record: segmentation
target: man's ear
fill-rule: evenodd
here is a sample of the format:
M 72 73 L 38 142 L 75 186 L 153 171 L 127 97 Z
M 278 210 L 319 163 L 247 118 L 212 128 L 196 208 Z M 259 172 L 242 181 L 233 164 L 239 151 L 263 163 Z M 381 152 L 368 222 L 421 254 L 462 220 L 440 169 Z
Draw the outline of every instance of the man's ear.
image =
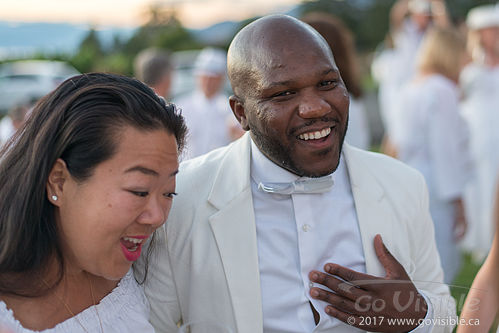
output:
M 233 95 L 228 98 L 230 99 L 229 100 L 230 106 L 236 118 L 240 124 L 243 130 L 247 131 L 250 129 L 249 126 L 246 116 L 245 112 L 245 108 L 243 104 L 237 96 Z
M 69 176 L 69 172 L 66 163 L 59 157 L 54 164 L 49 174 L 46 185 L 47 196 L 49 201 L 56 206 L 59 206 L 60 201 L 63 197 L 64 184 Z

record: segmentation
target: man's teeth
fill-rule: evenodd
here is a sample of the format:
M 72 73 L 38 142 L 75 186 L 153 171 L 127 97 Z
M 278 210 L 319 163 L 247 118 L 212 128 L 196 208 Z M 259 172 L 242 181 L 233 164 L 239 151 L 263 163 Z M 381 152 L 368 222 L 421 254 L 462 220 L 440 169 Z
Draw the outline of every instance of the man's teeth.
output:
M 320 139 L 324 137 L 325 137 L 331 133 L 331 128 L 327 128 L 320 131 L 318 131 L 301 134 L 298 137 L 298 138 L 303 140 Z
M 140 239 L 127 237 L 122 238 L 126 241 L 128 241 L 136 244 L 140 244 L 142 243 L 144 239 Z

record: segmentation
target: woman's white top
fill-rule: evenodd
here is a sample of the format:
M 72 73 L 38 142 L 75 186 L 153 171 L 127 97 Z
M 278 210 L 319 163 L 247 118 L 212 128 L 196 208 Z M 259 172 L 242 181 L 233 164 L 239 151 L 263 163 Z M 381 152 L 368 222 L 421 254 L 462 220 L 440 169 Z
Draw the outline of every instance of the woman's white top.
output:
M 149 304 L 144 294 L 143 289 L 136 281 L 131 270 L 122 278 L 122 279 L 114 290 L 102 299 L 98 305 L 89 307 L 75 316 L 64 321 L 52 328 L 41 331 L 34 331 L 24 328 L 21 324 L 15 317 L 13 311 L 7 308 L 5 303 L 0 300 L 0 328 L 6 327 L 9 333 L 30 333 L 34 332 L 53 333 L 86 333 L 81 325 L 84 326 L 87 332 L 97 333 L 101 331 L 99 316 L 102 323 L 103 332 L 108 333 L 114 333 L 139 332 L 143 333 L 154 332 L 154 329 L 148 321 L 149 315 Z M 96 307 L 98 311 L 97 316 Z
M 469 174 L 470 162 L 468 151 L 468 139 L 469 134 L 464 121 L 459 114 L 458 91 L 456 84 L 441 75 L 434 74 L 418 81 L 412 81 L 402 89 L 395 120 L 394 140 L 401 160 L 417 169 L 424 175 L 429 187 L 430 196 L 433 200 L 450 201 L 461 196 Z
M 463 243 L 464 249 L 473 251 L 478 258 L 484 259 L 491 246 L 494 232 L 493 213 L 494 201 L 496 193 L 496 184 L 499 180 L 499 151 L 498 147 L 499 137 L 499 65 L 493 67 L 471 63 L 461 73 L 460 82 L 464 96 L 461 106 L 463 115 L 470 129 L 470 145 L 471 155 L 474 166 L 474 172 L 465 192 L 465 201 L 469 226 Z

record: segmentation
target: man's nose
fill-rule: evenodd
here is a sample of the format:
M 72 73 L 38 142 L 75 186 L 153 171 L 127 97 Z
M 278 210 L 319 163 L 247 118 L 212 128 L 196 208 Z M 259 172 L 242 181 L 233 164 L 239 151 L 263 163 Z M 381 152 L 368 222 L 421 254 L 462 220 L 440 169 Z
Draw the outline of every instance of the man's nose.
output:
M 331 105 L 325 100 L 323 96 L 321 96 L 320 92 L 312 91 L 304 92 L 298 109 L 299 116 L 303 118 L 319 118 L 331 112 Z

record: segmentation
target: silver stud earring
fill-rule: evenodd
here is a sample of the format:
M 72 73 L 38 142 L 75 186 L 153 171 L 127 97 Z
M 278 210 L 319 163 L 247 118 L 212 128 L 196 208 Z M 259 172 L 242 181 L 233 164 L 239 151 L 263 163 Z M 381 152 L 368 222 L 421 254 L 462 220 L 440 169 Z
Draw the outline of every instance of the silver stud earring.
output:
M 57 201 L 58 199 L 59 198 L 55 195 L 53 195 L 51 196 L 52 200 Z

